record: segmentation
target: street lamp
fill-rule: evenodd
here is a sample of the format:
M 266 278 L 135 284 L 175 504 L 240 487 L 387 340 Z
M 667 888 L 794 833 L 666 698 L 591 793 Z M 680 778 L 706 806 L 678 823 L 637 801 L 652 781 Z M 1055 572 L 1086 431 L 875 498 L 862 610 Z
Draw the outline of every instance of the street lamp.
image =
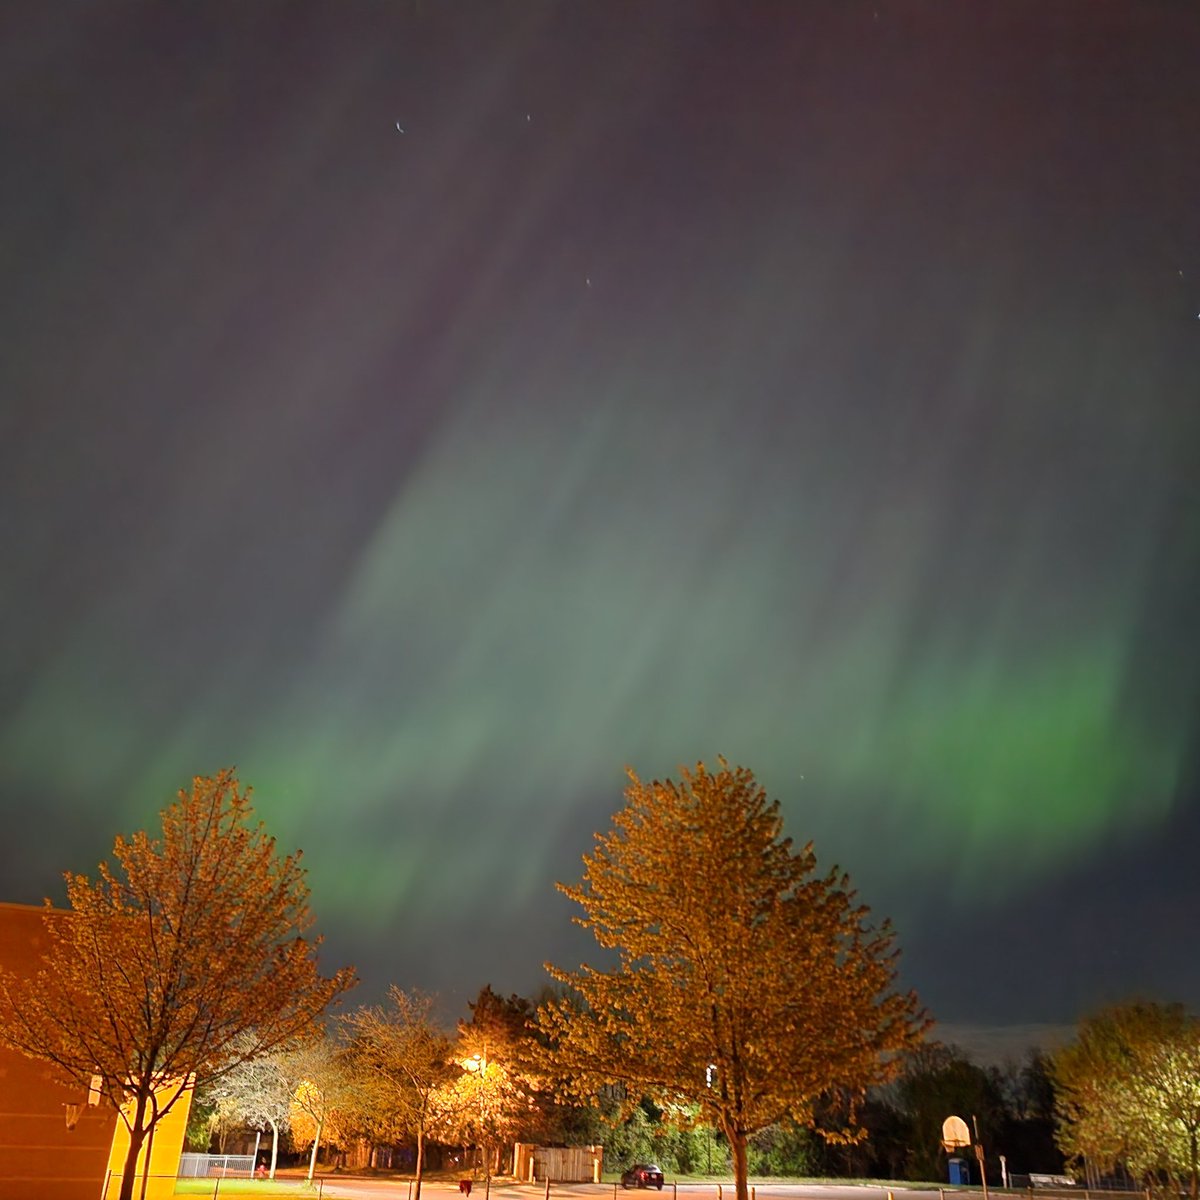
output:
M 460 1061 L 464 1069 L 478 1077 L 479 1115 L 479 1141 L 480 1155 L 484 1159 L 485 1175 L 485 1200 L 490 1196 L 490 1148 L 487 1144 L 485 1135 L 486 1125 L 485 1094 L 488 1066 L 486 1045 L 482 1053 L 477 1053 Z

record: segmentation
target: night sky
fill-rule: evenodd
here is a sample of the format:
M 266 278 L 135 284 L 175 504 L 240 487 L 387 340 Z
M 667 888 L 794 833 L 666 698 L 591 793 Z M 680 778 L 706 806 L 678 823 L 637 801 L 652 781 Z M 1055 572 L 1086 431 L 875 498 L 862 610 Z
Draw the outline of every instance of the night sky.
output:
M 464 1002 L 484 984 L 529 994 L 546 982 L 542 961 L 576 962 L 589 945 L 552 882 L 579 878 L 581 856 L 621 804 L 627 763 L 646 779 L 719 754 L 751 768 L 784 808 L 788 833 L 849 870 L 866 902 L 898 924 L 905 980 L 948 1022 L 1060 1022 L 1132 993 L 1200 1006 L 1200 754 L 1200 7 L 1188 0 L 798 0 L 792 3 L 402 0 L 391 3 L 17 3 L 0 14 L 0 778 L 2 900 L 63 899 L 62 870 L 93 871 L 117 833 L 147 826 L 190 776 L 235 764 L 283 848 L 303 847 L 329 964 L 356 963 L 364 1002 L 395 981 Z

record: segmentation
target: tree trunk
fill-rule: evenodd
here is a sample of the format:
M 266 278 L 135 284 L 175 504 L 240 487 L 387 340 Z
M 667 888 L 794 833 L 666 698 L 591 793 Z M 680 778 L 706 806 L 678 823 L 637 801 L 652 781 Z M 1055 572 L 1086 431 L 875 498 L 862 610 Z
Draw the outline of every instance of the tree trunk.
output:
M 727 1131 L 730 1145 L 735 1182 L 737 1200 L 749 1200 L 747 1148 L 747 1135 L 741 1130 Z
M 417 1129 L 416 1146 L 415 1181 L 414 1195 L 413 1200 L 420 1200 L 423 1175 L 425 1131 L 423 1125 Z
M 140 1200 L 146 1200 L 153 1150 L 154 1136 L 157 1124 L 157 1116 L 154 1116 L 149 1124 L 145 1145 L 146 1149 L 140 1194 Z
M 137 1171 L 137 1163 L 147 1132 L 142 1126 L 145 1115 L 146 1101 L 144 1096 L 138 1095 L 133 1119 L 128 1126 L 129 1146 L 125 1159 L 118 1200 L 133 1200 L 133 1192 Z
M 323 1127 L 323 1121 L 319 1121 L 316 1125 L 307 1178 L 311 1185 L 314 1175 L 320 1137 Z
M 275 1176 L 277 1161 L 278 1137 L 278 1127 L 275 1120 L 268 1118 L 272 1131 L 272 1142 L 271 1159 L 269 1175 L 269 1179 L 274 1180 Z

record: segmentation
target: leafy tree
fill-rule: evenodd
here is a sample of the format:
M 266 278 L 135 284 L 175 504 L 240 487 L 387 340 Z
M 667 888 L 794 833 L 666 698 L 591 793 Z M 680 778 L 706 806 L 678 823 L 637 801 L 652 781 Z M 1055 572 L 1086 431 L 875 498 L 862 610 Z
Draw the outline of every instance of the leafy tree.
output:
M 270 1131 L 272 1138 L 269 1178 L 274 1180 L 277 1165 L 279 1132 L 287 1127 L 291 1106 L 293 1087 L 286 1068 L 287 1060 L 286 1052 L 277 1050 L 268 1054 L 243 1061 L 238 1066 L 204 1086 L 204 1095 L 215 1103 L 217 1113 L 224 1108 L 235 1114 L 242 1125 Z
M 537 1003 L 515 993 L 504 998 L 486 984 L 469 1004 L 470 1020 L 458 1023 L 459 1060 L 472 1061 L 479 1055 L 504 1066 L 508 1087 L 493 1099 L 502 1104 L 506 1139 L 547 1144 L 593 1144 L 599 1140 L 597 1125 L 580 1106 L 558 1102 L 555 1094 L 553 1068 L 544 1039 L 536 1024 Z M 551 989 L 545 989 L 544 998 L 550 998 Z
M 751 1172 L 756 1175 L 797 1176 L 811 1174 L 814 1168 L 813 1135 L 808 1129 L 789 1123 L 782 1123 L 769 1126 L 757 1132 L 750 1140 L 748 1151 Z
M 348 1055 L 329 1037 L 306 1041 L 299 1049 L 285 1055 L 282 1067 L 292 1089 L 288 1121 L 298 1145 L 311 1145 L 306 1179 L 311 1185 L 322 1140 L 341 1144 L 349 1126 L 353 1125 L 357 1116 L 358 1091 Z
M 585 965 L 575 973 L 548 965 L 551 975 L 578 995 L 544 1005 L 539 1017 L 575 1095 L 586 1099 L 605 1081 L 624 1081 L 632 1098 L 647 1093 L 675 1113 L 693 1111 L 723 1131 L 732 1155 L 738 1200 L 747 1200 L 747 1139 L 777 1122 L 812 1123 L 817 1098 L 836 1089 L 854 1097 L 896 1071 L 898 1053 L 919 1041 L 925 1024 L 914 996 L 893 991 L 896 953 L 889 923 L 873 928 L 842 872 L 818 876 L 811 844 L 796 852 L 783 831 L 778 801 L 769 801 L 749 770 L 721 762 L 718 771 L 684 770 L 681 781 L 644 783 L 631 772 L 626 804 L 609 833 L 597 836 L 580 885 L 558 887 L 585 910 L 578 920 L 618 962 L 607 969 Z M 854 1137 L 853 1104 L 842 1129 L 825 1131 L 826 1136 Z
M 120 1200 L 130 1200 L 139 1152 L 157 1124 L 196 1080 L 212 1080 L 305 1034 L 328 1005 L 353 982 L 349 970 L 323 978 L 315 960 L 317 941 L 304 938 L 311 921 L 300 854 L 280 857 L 261 823 L 253 823 L 249 793 L 228 769 L 211 778 L 198 777 L 163 814 L 160 840 L 141 832 L 114 840 L 115 865 L 101 864 L 97 881 L 70 873 L 66 877 L 71 914 L 46 913 L 47 948 L 41 969 L 30 978 L 0 973 L 0 1038 L 20 1051 L 53 1064 L 64 1077 L 86 1087 L 95 1074 L 129 1130 L 129 1148 L 121 1181 Z
M 1103 1171 L 1123 1162 L 1135 1174 L 1164 1176 L 1170 1181 L 1187 1180 L 1192 1200 L 1200 1193 L 1200 1021 L 1178 1005 L 1135 1003 L 1114 1007 L 1082 1022 L 1076 1040 L 1053 1056 L 1051 1071 L 1056 1085 L 1060 1148 L 1074 1160 L 1085 1159 Z
M 209 1152 L 213 1138 L 214 1125 L 219 1118 L 216 1101 L 207 1095 L 202 1087 L 198 1087 L 193 1096 L 189 1111 L 184 1140 L 184 1145 L 187 1150 L 199 1153 Z
M 603 1105 L 609 1128 L 604 1139 L 605 1156 L 618 1166 L 640 1162 L 655 1161 L 658 1150 L 654 1137 L 660 1113 L 645 1101 L 627 1109 L 623 1106 Z
M 901 1108 L 912 1120 L 912 1136 L 907 1172 L 911 1180 L 931 1180 L 944 1177 L 941 1143 L 943 1120 L 952 1114 L 963 1116 L 969 1124 L 974 1120 L 978 1125 L 986 1145 L 991 1149 L 996 1135 L 1005 1123 L 1006 1114 L 1003 1095 L 996 1075 L 971 1061 L 956 1047 L 935 1044 L 922 1047 L 907 1057 L 904 1070 L 897 1083 L 897 1096 Z
M 459 1023 L 459 1034 L 464 1040 L 487 1047 L 498 1057 L 515 1060 L 521 1053 L 522 1048 L 529 1039 L 533 1020 L 536 1015 L 535 1005 L 526 998 L 516 994 L 505 997 L 498 994 L 488 984 L 481 988 L 475 1000 L 469 1002 L 470 1020 Z
M 645 1096 L 635 1105 L 623 1104 L 614 1089 L 603 1089 L 589 1106 L 575 1106 L 586 1124 L 584 1133 L 573 1140 L 574 1144 L 602 1144 L 606 1161 L 615 1168 L 638 1162 L 656 1162 L 668 1173 L 683 1174 L 726 1173 L 728 1169 L 727 1146 L 710 1126 L 700 1124 L 697 1110 L 674 1113 L 666 1111 Z
M 1055 1142 L 1055 1095 L 1048 1056 L 1034 1048 L 1021 1066 L 1008 1066 L 1000 1077 L 1007 1110 L 1002 1139 L 997 1138 L 997 1149 L 1006 1153 L 1010 1170 L 1031 1171 L 1061 1175 L 1065 1168 L 1062 1154 Z
M 1037 1047 L 1029 1051 L 1023 1064 L 1011 1072 L 1007 1081 L 1009 1106 L 1015 1118 L 1022 1121 L 1053 1122 L 1055 1109 L 1055 1090 L 1051 1072 L 1052 1063 L 1050 1057 Z
M 535 1111 L 532 1083 L 527 1073 L 531 1051 L 525 1027 L 531 1005 L 517 995 L 505 1000 L 485 986 L 471 1006 L 471 1021 L 460 1021 L 453 1055 L 460 1071 L 440 1093 L 442 1127 L 447 1133 L 479 1147 L 488 1191 L 502 1145 L 514 1139 L 529 1125 Z
M 208 1153 L 215 1142 L 218 1153 L 226 1154 L 228 1140 L 233 1135 L 244 1131 L 247 1123 L 234 1104 L 227 1099 L 217 1100 L 207 1096 L 203 1088 L 198 1086 L 191 1103 L 185 1134 L 185 1145 L 199 1153 Z
M 350 1038 L 350 1058 L 374 1110 L 394 1120 L 399 1131 L 414 1138 L 416 1147 L 414 1200 L 419 1200 L 424 1168 L 426 1139 L 434 1123 L 437 1110 L 437 1094 L 459 1071 L 452 1058 L 450 1039 L 437 1027 L 432 1015 L 432 998 L 418 992 L 406 992 L 394 985 L 390 988 L 387 1006 L 363 1007 L 347 1018 L 346 1025 Z
M 867 1177 L 895 1179 L 903 1176 L 913 1138 L 912 1124 L 909 1118 L 884 1099 L 881 1089 L 877 1089 L 868 1097 L 859 1114 L 859 1121 L 868 1134 L 861 1141 L 822 1146 L 814 1140 L 812 1149 L 813 1171 L 820 1169 L 822 1150 L 826 1162 L 834 1165 L 833 1173 L 860 1178 Z

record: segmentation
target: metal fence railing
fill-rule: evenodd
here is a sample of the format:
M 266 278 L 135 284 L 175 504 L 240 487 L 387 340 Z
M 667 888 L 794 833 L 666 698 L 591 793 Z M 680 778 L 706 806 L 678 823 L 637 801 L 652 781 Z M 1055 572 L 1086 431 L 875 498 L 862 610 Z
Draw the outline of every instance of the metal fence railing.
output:
M 184 1178 L 236 1177 L 252 1178 L 256 1157 L 252 1154 L 208 1154 L 187 1152 L 181 1155 L 177 1177 Z

